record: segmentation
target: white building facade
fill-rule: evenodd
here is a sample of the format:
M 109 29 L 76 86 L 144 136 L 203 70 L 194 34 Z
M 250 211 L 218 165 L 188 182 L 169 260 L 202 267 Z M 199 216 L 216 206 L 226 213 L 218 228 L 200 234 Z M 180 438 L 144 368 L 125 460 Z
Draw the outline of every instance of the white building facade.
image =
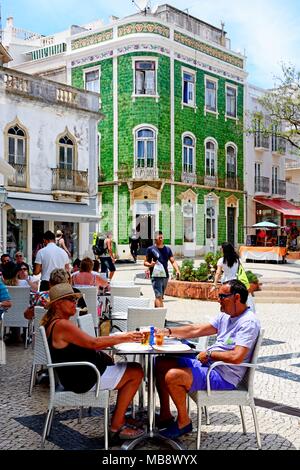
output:
M 22 250 L 29 263 L 33 262 L 37 251 L 42 245 L 42 236 L 45 230 L 64 230 L 67 245 L 73 258 L 81 257 L 90 250 L 93 233 L 99 220 L 97 204 L 97 124 L 101 117 L 99 110 L 99 95 L 28 75 L 11 69 L 0 67 L 0 156 L 16 170 L 13 177 L 0 176 L 1 182 L 8 192 L 7 203 L 3 210 L 3 252 L 7 252 L 13 257 L 16 250 Z
M 272 133 L 264 134 L 264 127 L 272 130 L 272 124 L 258 100 L 264 95 L 265 90 L 248 84 L 246 90 L 246 96 L 247 128 L 254 130 L 245 137 L 245 186 L 247 205 L 246 225 L 250 226 L 261 221 L 269 221 L 281 226 L 289 224 L 297 212 L 300 217 L 300 210 L 298 206 L 300 202 L 300 177 L 299 182 L 292 180 L 291 173 L 287 168 L 292 168 L 294 164 L 300 170 L 295 153 L 285 141 L 277 135 L 275 127 Z M 262 116 L 262 122 L 254 119 L 255 114 Z

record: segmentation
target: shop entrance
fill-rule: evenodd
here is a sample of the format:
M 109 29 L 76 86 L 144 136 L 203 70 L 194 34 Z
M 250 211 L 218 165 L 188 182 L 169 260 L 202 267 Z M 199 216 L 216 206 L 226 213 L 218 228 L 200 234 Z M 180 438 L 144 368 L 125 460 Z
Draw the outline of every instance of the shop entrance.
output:
M 43 235 L 45 231 L 44 222 L 45 221 L 37 220 L 33 220 L 32 223 L 32 263 L 34 263 L 38 251 L 42 248 L 43 248 Z
M 135 202 L 135 228 L 137 233 L 140 237 L 141 248 L 138 252 L 139 255 L 145 255 L 147 248 L 153 244 L 154 240 L 154 235 L 156 227 L 156 203 L 146 201 L 144 202 Z

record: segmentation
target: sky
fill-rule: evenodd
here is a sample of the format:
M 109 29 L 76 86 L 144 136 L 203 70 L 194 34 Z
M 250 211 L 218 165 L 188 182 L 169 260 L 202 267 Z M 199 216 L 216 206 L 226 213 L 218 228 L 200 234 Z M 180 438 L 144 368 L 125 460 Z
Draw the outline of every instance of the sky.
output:
M 157 4 L 168 3 L 182 10 L 188 8 L 189 14 L 218 27 L 224 21 L 227 35 L 231 40 L 232 50 L 245 54 L 247 58 L 247 68 L 250 83 L 265 88 L 274 87 L 276 77 L 281 76 L 281 64 L 293 64 L 300 70 L 300 0 L 169 0 L 150 1 L 152 8 Z M 16 27 L 48 35 L 67 29 L 72 24 L 84 24 L 100 18 L 107 24 L 110 15 L 117 16 L 121 18 L 134 13 L 137 9 L 130 0 L 113 0 L 109 2 L 101 0 L 0 0 L 2 7 L 2 27 L 8 16 L 13 16 Z M 144 0 L 135 0 L 139 2 Z

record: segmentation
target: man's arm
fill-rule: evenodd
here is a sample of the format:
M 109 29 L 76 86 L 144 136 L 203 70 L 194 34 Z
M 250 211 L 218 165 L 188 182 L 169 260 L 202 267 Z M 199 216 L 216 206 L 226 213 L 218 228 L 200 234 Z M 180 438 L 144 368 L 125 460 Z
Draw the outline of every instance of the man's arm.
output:
M 187 325 L 179 327 L 165 328 L 164 327 L 163 332 L 168 336 L 173 336 L 181 338 L 192 338 L 204 336 L 209 336 L 217 334 L 217 329 L 213 325 L 209 324 L 203 324 L 199 325 L 195 324 Z
M 156 262 L 156 261 L 153 260 L 151 254 L 150 256 L 150 252 L 147 251 L 146 256 L 144 262 L 144 266 L 150 268 L 155 266 Z
M 113 261 L 114 259 L 112 248 L 112 242 L 109 238 L 107 241 L 107 249 L 109 254 L 112 259 Z
M 174 257 L 174 256 L 170 257 L 169 259 L 172 265 L 176 272 L 176 274 L 180 275 L 180 272 L 179 267 Z
M 228 363 L 239 364 L 243 362 L 249 352 L 249 348 L 242 346 L 237 346 L 233 350 L 227 351 L 212 351 L 210 357 L 214 362 L 218 361 L 222 361 Z M 209 358 L 206 351 L 201 351 L 198 356 L 199 361 L 204 364 L 208 362 Z
M 35 263 L 34 268 L 34 273 L 32 274 L 36 275 L 40 274 L 42 270 L 42 265 L 37 263 Z

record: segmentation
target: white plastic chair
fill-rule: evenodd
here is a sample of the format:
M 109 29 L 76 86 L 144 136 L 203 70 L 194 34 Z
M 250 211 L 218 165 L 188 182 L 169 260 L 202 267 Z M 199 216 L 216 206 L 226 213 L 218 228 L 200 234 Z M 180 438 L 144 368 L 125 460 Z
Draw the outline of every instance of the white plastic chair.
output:
M 240 409 L 243 432 L 246 435 L 246 428 L 242 406 L 250 406 L 253 417 L 257 441 L 259 449 L 262 447 L 254 399 L 253 388 L 255 370 L 257 366 L 257 360 L 264 333 L 264 330 L 261 330 L 257 339 L 250 363 L 233 364 L 225 363 L 221 361 L 214 362 L 209 369 L 207 376 L 207 390 L 201 390 L 190 394 L 190 395 L 197 405 L 198 426 L 197 433 L 197 450 L 200 450 L 201 430 L 201 407 L 237 405 Z M 236 367 L 247 367 L 248 369 L 242 381 L 235 390 L 225 391 L 212 391 L 210 387 L 210 372 L 219 365 L 228 365 Z
M 85 315 L 79 316 L 77 320 L 79 328 L 83 331 L 91 336 L 96 336 L 94 327 L 93 318 L 91 314 L 87 314 Z
M 48 409 L 42 436 L 42 448 L 44 443 L 50 432 L 55 407 L 97 407 L 104 408 L 104 432 L 105 450 L 108 450 L 108 432 L 109 398 L 109 390 L 100 390 L 100 374 L 96 366 L 89 362 L 78 362 L 52 363 L 51 356 L 44 326 L 39 326 L 40 332 L 43 342 L 45 352 L 47 359 L 47 366 L 49 371 L 50 391 Z M 77 393 L 56 389 L 55 383 L 54 370 L 59 367 L 73 367 L 75 366 L 86 366 L 90 367 L 95 371 L 97 378 L 96 386 L 91 390 L 85 393 Z
M 93 319 L 94 326 L 96 337 L 98 334 L 99 321 L 98 314 L 98 309 L 97 296 L 98 288 L 93 286 L 85 286 L 77 285 L 74 287 L 77 287 L 84 296 L 84 299 L 86 303 L 88 311 L 88 313 L 92 315 Z
M 112 285 L 111 288 L 111 293 L 112 305 L 113 303 L 113 298 L 116 297 L 139 297 L 141 292 L 141 287 L 137 286 L 116 286 Z
M 127 327 L 127 331 L 132 331 L 139 327 L 144 326 L 151 325 L 157 328 L 164 328 L 165 320 L 166 320 L 167 308 L 142 308 L 130 306 L 128 308 Z
M 40 322 L 46 311 L 43 307 L 39 306 L 34 306 L 33 330 L 33 340 L 32 344 L 33 350 L 33 355 L 31 372 L 29 390 L 29 396 L 31 396 L 34 384 L 36 380 L 37 366 L 47 366 L 47 358 L 46 356 L 42 338 L 39 330 Z
M 111 329 L 115 328 L 116 329 L 122 331 L 127 331 L 127 323 L 128 307 L 138 307 L 145 308 L 150 306 L 151 299 L 142 297 L 133 298 L 129 297 L 114 297 L 113 307 L 111 315 Z
M 30 320 L 25 319 L 24 312 L 29 305 L 30 301 L 30 287 L 7 286 L 8 291 L 11 298 L 12 306 L 11 308 L 4 312 L 2 318 L 1 335 L 2 339 L 4 336 L 4 332 L 6 327 L 17 327 L 26 329 L 25 350 L 28 346 L 28 336 L 29 330 Z
M 121 281 L 111 280 L 110 285 L 112 287 L 134 287 L 134 281 Z

